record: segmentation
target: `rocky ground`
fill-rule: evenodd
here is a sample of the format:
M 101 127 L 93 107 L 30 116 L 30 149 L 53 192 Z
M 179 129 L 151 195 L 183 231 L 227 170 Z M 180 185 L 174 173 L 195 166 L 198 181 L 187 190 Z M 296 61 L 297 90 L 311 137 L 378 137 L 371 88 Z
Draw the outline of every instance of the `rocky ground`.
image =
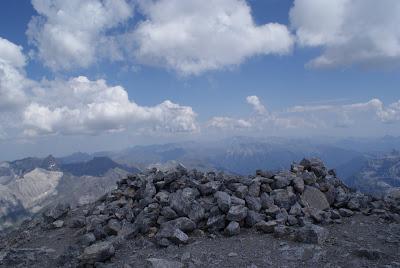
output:
M 400 191 L 392 191 L 381 201 L 350 190 L 337 178 L 334 171 L 327 169 L 319 160 L 303 160 L 299 165 L 293 165 L 290 171 L 275 173 L 257 171 L 255 176 L 241 177 L 222 174 L 189 171 L 181 166 L 165 173 L 155 169 L 121 180 L 117 188 L 94 204 L 71 210 L 68 205 L 58 205 L 47 211 L 43 215 L 23 224 L 21 228 L 0 238 L 0 267 L 211 267 L 400 267 Z

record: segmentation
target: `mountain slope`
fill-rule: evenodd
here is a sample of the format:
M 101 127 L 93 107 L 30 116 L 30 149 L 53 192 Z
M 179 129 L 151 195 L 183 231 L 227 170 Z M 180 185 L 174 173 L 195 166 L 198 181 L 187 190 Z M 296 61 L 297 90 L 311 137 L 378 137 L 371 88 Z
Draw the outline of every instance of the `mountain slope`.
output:
M 115 187 L 116 181 L 132 173 L 138 173 L 137 169 L 118 164 L 106 157 L 98 157 L 86 162 L 78 163 L 62 164 L 62 161 L 51 156 L 42 159 L 38 158 L 27 158 L 10 162 L 6 162 L 0 163 L 0 229 L 9 227 L 20 222 L 27 217 L 33 215 L 47 206 L 56 202 L 67 202 L 73 205 L 84 204 L 92 202 Z
M 350 186 L 364 192 L 379 195 L 385 192 L 392 187 L 400 187 L 400 152 L 395 150 L 390 153 L 386 154 L 355 159 L 342 168 L 339 169 L 348 172 L 344 174 L 346 177 L 346 183 Z
M 85 162 L 72 163 L 68 164 L 61 165 L 61 170 L 69 173 L 75 176 L 102 176 L 108 172 L 111 169 L 119 168 L 120 169 L 125 170 L 131 173 L 136 173 L 140 171 L 135 168 L 119 164 L 113 161 L 107 157 L 94 157 L 93 159 Z

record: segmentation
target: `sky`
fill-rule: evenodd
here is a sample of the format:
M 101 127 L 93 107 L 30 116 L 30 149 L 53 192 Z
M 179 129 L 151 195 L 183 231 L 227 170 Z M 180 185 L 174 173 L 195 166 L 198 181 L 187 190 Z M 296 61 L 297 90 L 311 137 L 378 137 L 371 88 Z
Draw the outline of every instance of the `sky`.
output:
M 343 137 L 354 136 L 371 137 L 400 134 L 400 1 L 394 0 L 211 0 L 205 5 L 203 0 L 27 0 L 19 1 L 5 0 L 0 2 L 0 160 L 36 155 L 61 155 L 79 151 L 115 150 L 135 145 L 189 140 L 212 139 L 234 135 L 265 136 L 316 136 Z

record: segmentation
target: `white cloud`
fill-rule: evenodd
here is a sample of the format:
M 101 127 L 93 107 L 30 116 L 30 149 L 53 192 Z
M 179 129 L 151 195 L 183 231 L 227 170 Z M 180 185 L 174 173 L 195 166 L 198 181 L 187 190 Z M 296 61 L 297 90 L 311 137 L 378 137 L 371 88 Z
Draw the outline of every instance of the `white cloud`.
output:
M 11 42 L 6 39 L 0 37 L 0 58 L 4 63 L 14 67 L 19 68 L 24 67 L 26 63 L 26 58 L 22 51 L 23 50 L 21 46 L 18 46 Z
M 297 106 L 287 109 L 286 113 L 294 113 L 307 115 L 313 114 L 318 116 L 323 117 L 329 114 L 333 115 L 337 117 L 342 118 L 342 122 L 346 122 L 347 127 L 351 123 L 355 123 L 355 120 L 351 120 L 351 117 L 361 116 L 362 117 L 369 120 L 372 119 L 367 116 L 372 114 L 378 120 L 383 123 L 392 123 L 400 121 L 400 101 L 385 106 L 381 100 L 377 99 L 372 99 L 367 102 L 356 103 L 343 105 L 331 105 L 309 106 Z
M 23 68 L 26 63 L 26 58 L 22 51 L 22 47 L 18 46 L 7 40 L 0 37 L 0 112 L 10 111 L 24 104 L 26 100 L 26 96 L 24 90 L 28 83 L 29 85 L 29 80 L 24 77 Z
M 212 117 L 207 124 L 208 127 L 219 129 L 247 129 L 252 127 L 252 125 L 250 122 L 243 119 L 236 119 L 228 117 Z
M 206 71 L 220 69 L 240 64 L 250 57 L 257 55 L 277 54 L 281 55 L 290 53 L 293 43 L 292 37 L 286 26 L 275 23 L 271 23 L 263 25 L 256 25 L 252 17 L 249 5 L 243 0 L 209 0 L 206 5 L 202 0 L 181 1 L 175 0 L 139 1 L 140 11 L 147 19 L 140 23 L 132 34 L 127 35 L 136 45 L 134 52 L 136 59 L 142 63 L 170 68 L 184 75 L 199 74 Z
M 313 60 L 308 64 L 313 67 L 330 67 L 351 65 L 353 64 L 366 66 L 375 65 L 391 65 L 400 63 L 400 1 L 396 0 L 348 0 L 295 0 L 294 5 L 290 12 L 290 19 L 292 28 L 296 31 L 297 40 L 301 46 L 323 47 L 323 54 Z
M 261 114 L 265 114 L 267 111 L 265 107 L 261 102 L 259 98 L 256 96 L 248 96 L 246 99 L 247 103 L 248 103 L 253 106 L 253 108 L 257 113 Z
M 122 86 L 108 86 L 105 80 L 90 81 L 87 77 L 82 76 L 66 80 L 54 80 L 32 81 L 26 78 L 24 68 L 26 60 L 21 48 L 5 39 L 0 38 L 0 89 L 0 138 L 18 135 L 21 131 L 27 136 L 81 134 L 98 134 L 104 132 L 111 132 L 124 130 L 133 132 L 161 134 L 165 133 L 194 132 L 198 130 L 196 119 L 196 114 L 191 107 L 178 105 L 168 100 L 154 106 L 141 106 L 130 100 L 127 92 Z
M 115 58 L 122 58 L 113 38 L 107 35 L 107 31 L 117 26 L 125 21 L 132 16 L 133 9 L 126 0 L 32 0 L 33 7 L 40 15 L 31 19 L 27 32 L 29 39 L 37 48 L 38 57 L 43 61 L 45 65 L 55 70 L 66 69 L 70 69 L 76 67 L 87 67 L 98 60 L 99 57 L 104 56 Z
M 92 81 L 82 76 L 65 81 L 53 81 L 43 82 L 40 88 L 34 89 L 35 97 L 33 101 L 23 112 L 23 122 L 26 135 L 32 136 L 50 134 L 97 134 L 105 131 L 140 130 L 159 132 L 192 132 L 197 130 L 196 116 L 191 107 L 183 106 L 167 101 L 152 107 L 140 106 L 129 100 L 127 91 L 120 86 L 109 87 L 104 80 Z
M 262 104 L 257 96 L 251 96 L 246 98 L 247 102 L 257 111 L 263 111 L 246 118 L 222 117 L 214 117 L 207 123 L 207 127 L 224 130 L 244 130 L 250 133 L 288 134 L 290 133 L 319 134 L 324 132 L 329 134 L 340 129 L 352 127 L 361 131 L 369 128 L 372 126 L 382 126 L 400 122 L 400 101 L 385 106 L 381 100 L 377 99 L 373 99 L 367 102 L 347 104 L 327 105 L 314 105 L 296 106 L 280 111 L 271 111 L 267 112 L 264 105 Z M 264 106 L 264 110 L 259 108 Z

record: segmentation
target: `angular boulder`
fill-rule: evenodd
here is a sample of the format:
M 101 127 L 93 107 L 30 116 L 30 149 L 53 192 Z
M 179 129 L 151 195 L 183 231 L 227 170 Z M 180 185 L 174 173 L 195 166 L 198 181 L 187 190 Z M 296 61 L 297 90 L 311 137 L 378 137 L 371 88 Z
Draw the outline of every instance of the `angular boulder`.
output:
M 236 206 L 232 206 L 229 211 L 227 215 L 227 220 L 231 221 L 235 221 L 239 222 L 243 220 L 247 217 L 248 212 L 248 208 L 244 206 L 240 205 Z
M 326 240 L 327 239 L 329 234 L 328 230 L 323 227 L 311 224 L 308 224 L 296 230 L 295 236 L 295 240 L 299 242 L 310 244 L 323 244 Z
M 314 187 L 307 186 L 301 196 L 302 201 L 310 207 L 319 210 L 324 210 L 330 208 L 330 206 L 327 200 L 325 195 L 318 189 Z
M 93 264 L 97 262 L 103 262 L 108 260 L 114 256 L 115 252 L 115 250 L 111 242 L 104 241 L 106 242 L 100 242 L 92 245 L 84 249 L 83 253 L 79 256 L 81 263 L 86 264 Z

